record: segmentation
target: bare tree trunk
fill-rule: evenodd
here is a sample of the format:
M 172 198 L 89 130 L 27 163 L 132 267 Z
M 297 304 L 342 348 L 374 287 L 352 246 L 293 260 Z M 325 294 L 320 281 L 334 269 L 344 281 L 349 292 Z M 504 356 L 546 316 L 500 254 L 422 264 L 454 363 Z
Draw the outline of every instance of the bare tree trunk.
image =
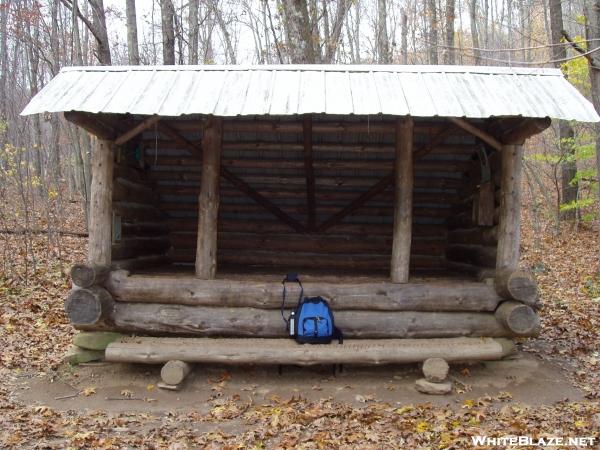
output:
M 72 59 L 74 64 L 83 65 L 83 61 L 82 57 L 80 36 L 79 29 L 78 17 L 79 11 L 78 4 L 78 0 L 72 0 L 72 12 L 71 16 L 72 26 L 72 49 L 73 55 Z
M 600 0 L 588 0 L 585 2 L 586 32 L 586 36 L 588 47 L 588 51 L 593 51 L 600 48 Z M 596 110 L 600 115 L 600 62 L 598 57 L 593 56 L 588 60 L 590 63 L 590 74 L 592 101 Z M 597 177 L 600 178 L 600 123 L 595 123 L 596 139 L 596 151 Z M 598 197 L 598 208 L 600 214 L 600 194 Z
M 106 22 L 105 11 L 103 3 L 103 0 L 88 0 L 92 9 L 93 20 L 92 24 L 93 26 L 90 30 L 94 35 L 97 45 L 97 57 L 99 62 L 104 65 L 112 65 L 111 56 L 108 36 Z
M 406 65 L 408 62 L 408 17 L 405 9 L 403 8 L 401 12 L 401 20 L 402 24 L 401 37 L 401 63 Z
M 39 49 L 35 43 L 39 42 L 40 30 L 40 23 L 38 18 L 31 21 L 27 21 L 25 25 L 28 34 L 31 38 L 27 44 L 27 50 L 29 73 L 29 83 L 30 93 L 32 97 L 38 93 L 39 89 L 40 67 L 40 54 Z M 32 134 L 35 174 L 38 179 L 37 188 L 41 195 L 44 180 L 43 176 L 42 143 L 43 142 L 42 135 L 40 115 L 37 114 L 31 117 L 32 125 Z M 4 104 L 0 98 L 0 106 Z
M 378 0 L 377 5 L 377 35 L 376 39 L 377 45 L 377 62 L 384 64 L 389 64 L 390 62 L 389 41 L 387 29 L 387 15 L 386 0 Z
M 331 29 L 330 34 L 329 33 L 325 35 L 326 39 L 326 43 L 325 56 L 322 62 L 329 63 L 333 63 L 337 49 L 339 44 L 344 22 L 346 18 L 351 2 L 348 0 L 340 0 L 337 5 L 335 20 Z
M 558 125 L 559 146 L 562 160 L 561 167 L 561 199 L 562 203 L 576 202 L 578 194 L 578 187 L 577 183 L 571 183 L 576 176 L 577 168 L 577 164 L 575 158 L 573 141 L 574 135 L 573 129 L 567 121 L 561 120 Z M 549 0 L 551 32 L 553 44 L 560 44 L 562 39 L 563 21 L 562 0 Z M 563 45 L 555 45 L 552 49 L 552 60 L 561 60 L 567 57 L 566 47 Z M 562 218 L 569 220 L 575 219 L 577 211 L 574 208 L 561 214 Z M 555 66 L 560 69 L 562 63 L 558 62 Z
M 197 65 L 199 61 L 198 54 L 199 23 L 198 14 L 199 4 L 199 0 L 190 0 L 189 3 L 188 30 L 189 52 L 189 65 Z
M 135 4 L 135 0 L 126 0 L 127 35 L 129 64 L 134 65 L 139 65 L 140 61 L 138 43 L 137 18 Z
M 436 65 L 438 64 L 438 30 L 437 11 L 436 0 L 427 0 L 427 6 L 429 18 L 429 40 L 428 44 L 429 54 L 429 63 Z
M 0 8 L 0 59 L 1 57 L 0 66 L 0 120 L 4 120 L 7 115 L 6 107 L 7 103 L 7 90 L 8 56 L 8 21 L 9 5 L 7 4 Z
M 213 12 L 223 36 L 225 47 L 227 59 L 227 63 L 232 64 L 237 64 L 236 54 L 234 46 L 232 42 L 231 35 L 223 17 L 222 10 L 218 5 L 215 0 L 210 0 L 210 2 Z
M 160 0 L 161 14 L 162 40 L 163 65 L 175 65 L 175 43 L 174 20 L 174 8 L 171 0 Z
M 49 150 L 51 159 L 50 176 L 55 188 L 58 192 L 61 174 L 60 165 L 59 130 L 59 121 L 57 113 L 53 113 L 50 118 L 51 132 L 51 141 Z M 52 63 L 50 68 L 53 76 L 57 75 L 60 69 L 60 63 L 58 33 L 59 35 L 58 24 L 58 15 L 59 1 L 55 0 L 52 5 L 51 10 L 51 23 L 50 46 Z
M 282 4 L 284 20 L 284 24 L 287 44 L 286 47 L 290 63 L 305 63 L 312 64 L 317 63 L 316 52 L 312 36 L 307 4 L 306 0 L 282 0 Z
M 446 0 L 446 43 L 447 47 L 445 55 L 446 55 L 445 63 L 450 65 L 454 65 L 456 61 L 456 51 L 454 48 L 454 36 L 455 4 L 455 0 Z
M 470 16 L 470 23 L 472 39 L 474 62 L 475 65 L 479 65 L 481 62 L 481 54 L 479 48 L 479 40 L 477 28 L 477 0 L 470 0 L 469 8 Z

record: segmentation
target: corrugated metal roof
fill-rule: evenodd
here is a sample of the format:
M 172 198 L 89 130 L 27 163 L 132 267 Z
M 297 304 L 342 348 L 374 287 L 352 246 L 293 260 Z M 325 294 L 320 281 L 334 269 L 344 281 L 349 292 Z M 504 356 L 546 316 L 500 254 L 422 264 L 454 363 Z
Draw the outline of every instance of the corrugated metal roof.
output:
M 195 114 L 212 114 L 220 116 L 259 115 L 290 115 L 310 113 L 372 115 L 376 114 L 407 115 L 418 117 L 451 117 L 484 118 L 500 116 L 547 117 L 588 122 L 600 121 L 591 103 L 580 94 L 557 69 L 544 69 L 467 66 L 280 65 L 276 66 L 147 66 L 78 67 L 65 68 L 32 99 L 21 114 L 67 111 L 172 116 Z

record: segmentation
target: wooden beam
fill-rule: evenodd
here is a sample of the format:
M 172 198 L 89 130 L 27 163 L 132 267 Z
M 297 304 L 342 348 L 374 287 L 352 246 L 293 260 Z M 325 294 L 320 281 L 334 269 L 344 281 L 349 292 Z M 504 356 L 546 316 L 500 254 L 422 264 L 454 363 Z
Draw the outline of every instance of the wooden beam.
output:
M 504 145 L 501 152 L 501 190 L 499 220 L 498 231 L 498 242 L 496 264 L 497 269 L 505 269 L 514 270 L 518 269 L 519 255 L 520 231 L 521 182 L 523 158 L 523 147 L 520 145 Z
M 395 121 L 386 121 L 356 122 L 351 121 L 321 122 L 320 121 L 313 124 L 313 132 L 316 134 L 372 133 L 393 134 L 395 129 Z M 277 120 L 237 120 L 225 120 L 224 125 L 224 132 L 249 132 L 272 133 L 301 133 L 303 129 L 303 122 L 296 120 L 292 121 L 288 120 L 283 121 Z M 445 125 L 440 122 L 433 123 L 429 122 L 415 123 L 415 132 L 420 133 L 429 133 Z M 192 127 L 183 122 L 177 125 L 183 127 L 187 127 L 190 132 Z
M 224 168 L 221 168 L 221 175 L 235 187 L 259 204 L 276 217 L 288 225 L 293 229 L 299 232 L 306 232 L 306 228 L 302 224 L 279 208 L 279 207 L 263 196 L 236 175 Z
M 159 122 L 161 118 L 157 115 L 153 115 L 142 121 L 135 126 L 119 136 L 115 140 L 115 145 L 122 145 L 138 135 L 142 132 Z
M 276 309 L 267 310 L 252 308 L 208 307 L 161 304 L 116 302 L 113 315 L 115 330 L 131 332 L 138 334 L 175 334 L 222 337 L 289 337 L 282 323 L 281 312 Z M 466 336 L 507 337 L 515 334 L 499 322 L 493 313 L 475 312 L 427 312 L 405 311 L 343 311 L 335 310 L 335 322 L 348 338 L 425 338 Z
M 295 230 L 301 232 L 305 232 L 306 228 L 302 224 L 282 210 L 276 205 L 257 191 L 236 175 L 225 168 L 221 166 L 219 174 L 239 190 L 251 198 L 257 203 L 263 206 L 265 209 Z M 182 146 L 187 148 L 196 154 L 201 155 L 202 151 L 201 148 L 181 136 L 175 129 L 163 122 L 159 122 L 159 130 L 168 136 Z
M 96 139 L 91 157 L 92 182 L 91 187 L 91 197 L 89 217 L 88 261 L 91 265 L 109 266 L 111 262 L 112 230 L 112 202 L 114 159 L 114 145 L 112 141 Z
M 205 122 L 205 127 L 203 137 L 203 159 L 201 185 L 201 191 L 199 197 L 198 230 L 195 267 L 197 277 L 203 279 L 215 279 L 217 264 L 217 231 L 218 211 L 220 198 L 219 191 L 221 149 L 222 149 L 222 118 L 209 117 Z
M 307 229 L 314 230 L 316 225 L 316 211 L 315 188 L 315 181 L 313 163 L 312 134 L 312 116 L 308 114 L 303 117 L 303 137 L 304 159 L 304 163 L 306 175 L 307 203 L 308 211 Z
M 441 357 L 448 361 L 487 360 L 501 359 L 515 352 L 515 346 L 511 340 L 499 338 L 450 338 L 428 339 L 385 339 L 352 341 L 339 345 L 298 345 L 291 339 L 259 339 L 161 338 L 141 337 L 137 336 L 133 338 L 125 338 L 109 344 L 106 351 L 106 360 L 112 362 L 153 364 L 166 363 L 172 360 L 181 360 L 190 363 L 217 364 L 289 364 L 296 365 L 331 364 L 370 364 L 415 363 L 434 357 Z
M 394 183 L 394 171 L 384 177 L 372 186 L 366 191 L 361 194 L 347 206 L 322 223 L 316 231 L 323 232 L 340 223 L 346 217 L 361 207 L 367 202 L 381 193 Z M 451 126 L 445 128 L 440 131 L 428 142 L 420 147 L 414 154 L 414 159 L 422 158 L 431 152 L 445 140 L 449 136 L 456 133 L 455 127 Z
M 389 174 L 383 178 L 366 191 L 360 195 L 347 206 L 322 223 L 317 229 L 318 232 L 323 232 L 341 222 L 344 218 L 352 213 L 368 201 L 382 192 L 394 182 L 393 174 Z
M 202 150 L 200 146 L 193 143 L 185 138 L 176 130 L 169 124 L 163 121 L 158 123 L 158 128 L 160 132 L 166 135 L 174 141 L 179 145 L 187 148 L 197 155 L 202 156 Z
M 409 266 L 412 235 L 412 206 L 413 184 L 413 118 L 399 118 L 397 122 L 396 137 L 395 184 L 394 224 L 391 263 L 391 280 L 395 283 L 407 283 L 409 278 Z
M 495 287 L 489 283 L 459 280 L 437 280 L 399 284 L 382 281 L 367 281 L 359 283 L 335 279 L 329 282 L 305 280 L 303 284 L 305 295 L 310 296 L 320 295 L 328 299 L 329 304 L 335 311 L 350 310 L 395 311 L 490 311 L 494 311 L 503 299 L 496 291 Z M 261 309 L 281 309 L 281 283 L 277 281 L 265 281 L 239 280 L 230 278 L 210 280 L 202 280 L 193 277 L 176 275 L 131 275 L 126 271 L 111 271 L 105 286 L 118 302 L 176 304 L 192 306 L 219 307 L 249 307 Z M 297 298 L 300 293 L 299 287 L 289 286 L 288 298 Z
M 551 118 L 543 118 L 541 119 L 525 119 L 502 133 L 501 138 L 502 142 L 506 144 L 523 144 L 526 140 L 534 135 L 541 133 L 551 125 Z
M 483 130 L 473 125 L 464 119 L 460 118 L 449 118 L 449 120 L 457 126 L 461 128 L 476 137 L 480 139 L 495 149 L 499 151 L 502 149 L 502 144 L 494 137 L 490 134 Z
M 63 113 L 63 117 L 68 121 L 84 129 L 91 134 L 101 139 L 111 140 L 117 135 L 117 131 L 114 128 L 107 125 L 102 121 L 97 120 L 97 117 L 90 113 L 69 111 Z

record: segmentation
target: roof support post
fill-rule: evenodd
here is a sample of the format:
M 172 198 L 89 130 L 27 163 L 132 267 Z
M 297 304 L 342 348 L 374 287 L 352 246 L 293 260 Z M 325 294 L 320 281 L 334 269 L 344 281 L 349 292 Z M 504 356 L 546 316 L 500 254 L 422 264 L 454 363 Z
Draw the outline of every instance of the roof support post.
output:
M 112 204 L 114 157 L 114 142 L 96 138 L 91 156 L 92 181 L 91 186 L 91 197 L 89 219 L 88 260 L 90 264 L 104 266 L 110 265 L 111 261 L 112 231 Z
M 521 194 L 520 187 L 522 174 L 523 156 L 523 147 L 520 145 L 503 145 L 501 153 L 501 188 L 496 266 L 497 269 L 517 269 L 519 260 L 520 226 L 520 216 Z
M 205 124 L 203 138 L 203 159 L 201 185 L 201 190 L 199 196 L 198 227 L 197 245 L 195 267 L 197 277 L 203 279 L 215 279 L 217 264 L 217 236 L 218 212 L 220 197 L 219 187 L 221 150 L 222 146 L 222 118 L 209 117 Z
M 408 283 L 412 233 L 412 207 L 413 185 L 413 139 L 414 123 L 412 118 L 407 117 L 397 119 L 396 130 L 395 155 L 395 170 L 394 174 L 395 184 L 395 195 L 393 241 L 391 261 L 391 280 L 395 283 Z
M 316 225 L 316 212 L 315 189 L 315 181 L 313 165 L 312 131 L 312 116 L 308 114 L 303 117 L 303 137 L 304 157 L 304 161 L 306 176 L 307 202 L 308 210 L 308 219 L 307 228 L 311 231 L 315 229 Z

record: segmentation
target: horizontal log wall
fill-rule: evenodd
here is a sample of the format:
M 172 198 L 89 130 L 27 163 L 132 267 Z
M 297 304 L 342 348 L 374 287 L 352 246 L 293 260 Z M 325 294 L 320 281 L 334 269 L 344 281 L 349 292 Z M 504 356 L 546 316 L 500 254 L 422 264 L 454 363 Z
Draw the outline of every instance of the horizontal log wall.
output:
M 133 332 L 142 332 L 146 334 L 181 334 L 207 336 L 252 337 L 285 337 L 287 333 L 279 311 L 275 310 L 262 310 L 254 308 L 227 308 L 141 303 L 120 303 L 115 304 L 113 321 L 116 329 Z M 492 313 L 465 312 L 365 311 L 335 311 L 336 326 L 340 327 L 346 337 L 353 338 L 422 338 L 468 336 L 507 337 L 518 335 L 525 336 L 537 335 L 539 328 L 533 327 L 520 335 L 508 328 Z
M 463 188 L 460 195 L 461 200 L 453 204 L 453 216 L 447 221 L 448 226 L 447 245 L 445 254 L 448 268 L 456 272 L 482 278 L 492 277 L 496 263 L 498 236 L 499 182 L 499 151 L 487 149 L 490 174 L 488 179 L 487 174 L 482 176 L 482 165 L 479 157 L 475 155 L 468 173 L 468 181 Z
M 148 179 L 145 159 L 138 141 L 133 140 L 117 148 L 118 156 L 113 178 L 113 213 L 120 218 L 121 232 L 121 238 L 112 244 L 112 267 L 117 268 L 146 268 L 153 265 L 162 264 L 167 261 L 165 256 L 171 247 L 167 218 L 167 214 L 160 209 L 160 198 L 154 187 L 154 183 Z
M 334 310 L 423 311 L 494 311 L 503 298 L 497 293 L 493 284 L 461 280 L 433 280 L 400 284 L 361 279 L 352 282 L 338 280 L 334 282 L 322 282 L 304 281 L 303 286 L 305 295 L 310 296 L 325 296 Z M 115 271 L 110 274 L 105 286 L 117 302 L 178 304 L 182 305 L 216 307 L 249 307 L 261 309 L 280 309 L 282 289 L 279 281 L 264 281 L 221 279 L 206 281 L 187 276 L 147 275 L 131 275 L 126 271 Z M 297 301 L 299 290 L 295 284 L 290 284 L 287 288 L 289 301 L 288 306 L 293 306 Z
M 279 220 L 222 178 L 218 231 L 218 266 L 222 269 L 255 267 L 283 271 L 293 269 L 338 270 L 389 273 L 393 219 L 393 186 L 388 187 L 331 228 L 319 233 L 300 234 Z M 317 227 L 393 171 L 394 157 L 394 122 L 390 119 L 349 122 L 343 118 L 322 118 L 313 116 L 312 153 Z M 286 119 L 266 120 L 226 119 L 223 123 L 222 167 L 236 175 L 302 225 L 308 225 L 310 209 L 307 201 L 305 147 L 302 121 Z M 411 268 L 441 270 L 445 269 L 446 225 L 453 206 L 460 201 L 462 191 L 468 187 L 468 177 L 474 150 L 474 138 L 458 131 L 422 158 L 415 158 L 413 245 L 411 251 Z M 202 154 L 179 144 L 161 131 L 151 129 L 145 132 L 140 142 L 145 154 L 148 179 L 153 182 L 159 197 L 158 209 L 168 215 L 171 249 L 169 256 L 175 263 L 194 265 Z M 200 124 L 184 120 L 170 120 L 167 125 L 199 148 L 202 144 L 202 130 Z M 441 123 L 415 121 L 415 145 L 417 149 L 448 125 Z

